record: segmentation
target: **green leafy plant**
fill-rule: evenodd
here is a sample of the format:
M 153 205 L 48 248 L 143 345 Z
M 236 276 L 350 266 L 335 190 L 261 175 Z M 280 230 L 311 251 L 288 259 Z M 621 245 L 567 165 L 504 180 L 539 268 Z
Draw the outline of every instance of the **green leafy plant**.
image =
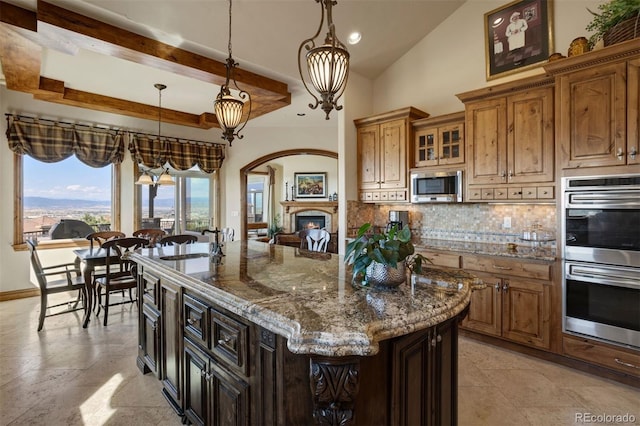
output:
M 587 9 L 593 16 L 593 20 L 584 28 L 588 31 L 596 31 L 589 37 L 589 44 L 592 48 L 605 34 L 605 33 L 620 23 L 630 18 L 637 16 L 640 12 L 640 0 L 612 0 L 608 2 L 598 5 L 599 14 L 587 8 Z
M 275 214 L 270 224 L 267 229 L 267 234 L 269 238 L 274 238 L 276 234 L 283 232 L 283 228 L 280 224 L 281 217 L 279 213 Z
M 421 273 L 423 263 L 431 261 L 420 254 L 415 254 L 415 249 L 411 241 L 411 232 L 408 226 L 399 231 L 395 225 L 388 230 L 376 233 L 371 231 L 372 223 L 365 223 L 359 229 L 356 238 L 347 244 L 345 254 L 345 262 L 353 267 L 353 280 L 363 277 L 368 266 L 374 261 L 396 269 L 399 263 L 404 263 L 413 273 Z

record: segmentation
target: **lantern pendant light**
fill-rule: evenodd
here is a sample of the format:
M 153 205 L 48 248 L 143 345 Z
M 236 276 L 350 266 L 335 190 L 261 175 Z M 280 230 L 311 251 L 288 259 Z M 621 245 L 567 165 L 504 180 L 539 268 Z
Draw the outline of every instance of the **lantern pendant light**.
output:
M 240 89 L 233 75 L 234 69 L 238 64 L 232 57 L 231 31 L 232 5 L 232 0 L 229 0 L 229 32 L 228 51 L 229 55 L 226 61 L 226 80 L 215 100 L 214 105 L 215 114 L 223 132 L 222 138 L 228 141 L 230 147 L 235 137 L 242 140 L 243 136 L 239 134 L 245 126 L 250 117 L 252 105 L 251 98 L 249 93 Z M 231 94 L 230 83 L 231 78 L 238 93 L 239 99 L 237 99 Z M 248 102 L 248 111 L 243 121 L 244 110 L 245 102 Z M 241 127 L 236 130 L 239 125 Z
M 175 185 L 175 181 L 170 176 L 168 168 L 166 168 L 161 174 L 155 182 L 150 175 L 144 170 L 142 174 L 134 184 L 141 185 Z M 158 83 L 153 85 L 158 90 L 159 96 L 158 119 L 158 144 L 160 145 L 162 141 L 161 136 L 161 110 L 162 112 L 161 94 L 162 90 L 166 89 L 167 86 L 163 84 Z
M 314 36 L 301 42 L 298 52 L 298 64 L 300 76 L 305 87 L 315 100 L 315 104 L 310 103 L 309 108 L 316 109 L 321 103 L 321 109 L 325 111 L 327 120 L 332 109 L 341 110 L 343 106 L 338 106 L 337 102 L 345 90 L 349 71 L 349 60 L 350 56 L 345 46 L 337 37 L 335 33 L 335 27 L 332 20 L 332 7 L 338 3 L 334 0 L 314 0 L 321 5 L 321 18 L 319 28 Z M 310 90 L 302 70 L 301 58 L 303 49 L 307 51 L 305 56 L 308 78 L 319 95 L 320 99 Z M 328 31 L 325 37 L 324 44 L 316 47 L 315 41 L 322 29 L 326 10 Z

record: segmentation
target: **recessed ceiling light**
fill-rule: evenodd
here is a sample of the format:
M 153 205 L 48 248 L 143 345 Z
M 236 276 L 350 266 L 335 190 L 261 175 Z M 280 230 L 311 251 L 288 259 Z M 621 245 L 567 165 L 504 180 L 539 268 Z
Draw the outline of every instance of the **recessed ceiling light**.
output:
M 359 43 L 362 37 L 361 33 L 360 33 L 356 31 L 351 33 L 348 38 L 348 43 L 352 45 Z

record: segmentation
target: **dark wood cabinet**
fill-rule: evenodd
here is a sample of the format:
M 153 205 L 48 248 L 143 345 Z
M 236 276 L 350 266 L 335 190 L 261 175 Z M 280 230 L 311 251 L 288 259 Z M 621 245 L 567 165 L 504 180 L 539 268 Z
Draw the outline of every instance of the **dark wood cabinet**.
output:
M 146 271 L 142 267 L 138 267 L 138 286 L 137 288 L 139 313 L 139 345 L 137 361 L 138 368 L 144 373 L 151 372 L 159 378 L 159 369 L 158 361 L 160 357 L 160 312 L 156 303 L 160 280 L 157 276 Z
M 161 315 L 160 338 L 161 367 L 159 377 L 163 384 L 163 393 L 177 412 L 182 413 L 182 406 L 181 402 L 182 398 L 181 386 L 182 380 L 182 348 L 181 344 L 182 336 L 181 305 L 180 288 L 168 282 L 161 282 L 160 287 L 160 300 L 162 316 Z
M 435 327 L 397 339 L 392 344 L 392 361 L 393 378 L 392 391 L 393 405 L 402 408 L 394 412 L 393 425 L 457 425 L 457 399 L 455 394 L 457 390 L 457 333 L 453 329 L 457 327 L 457 320 L 451 320 Z

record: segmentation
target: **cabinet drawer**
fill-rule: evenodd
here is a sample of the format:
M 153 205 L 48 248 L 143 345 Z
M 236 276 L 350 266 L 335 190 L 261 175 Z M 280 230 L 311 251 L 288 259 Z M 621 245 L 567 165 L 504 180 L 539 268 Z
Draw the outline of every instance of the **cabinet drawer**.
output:
M 382 192 L 380 192 L 380 201 L 388 201 L 389 199 L 389 193 L 384 191 Z
M 537 187 L 537 198 L 540 199 L 554 199 L 554 187 L 550 186 L 544 186 L 542 187 Z
M 551 280 L 551 265 L 542 263 L 533 263 L 510 259 L 490 258 L 475 256 L 464 256 L 462 262 L 465 269 L 487 272 L 494 274 L 501 274 L 536 279 Z
M 248 325 L 245 324 L 216 309 L 211 309 L 211 351 L 225 364 L 231 369 L 245 376 L 248 376 Z
M 407 201 L 407 191 L 397 191 L 396 194 L 396 200 L 399 201 Z
M 632 353 L 617 349 L 585 339 L 563 336 L 563 351 L 564 355 L 600 365 L 636 376 L 640 378 L 640 352 Z
M 469 188 L 468 200 L 481 200 L 482 190 L 478 188 Z
M 490 200 L 494 199 L 494 192 L 493 188 L 482 188 L 481 191 L 481 199 L 484 200 Z
M 522 199 L 523 197 L 523 191 L 521 187 L 513 187 L 508 189 L 508 199 Z
M 428 258 L 432 261 L 434 266 L 438 266 L 452 268 L 460 268 L 461 264 L 461 256 L 456 254 L 450 253 L 437 252 L 429 251 L 421 251 L 421 254 Z M 427 265 L 422 266 L 429 266 L 429 264 L 425 264 Z
M 526 188 L 522 188 L 522 198 L 525 199 L 536 199 L 537 197 L 537 188 L 535 187 L 524 187 Z
M 207 330 L 208 320 L 208 307 L 200 301 L 186 294 L 185 293 L 183 301 L 184 322 L 185 334 L 189 335 L 196 341 L 206 347 L 208 346 L 206 339 L 208 334 Z
M 142 276 L 142 287 L 143 299 L 145 303 L 151 304 L 157 307 L 157 290 L 160 286 L 160 278 L 150 273 L 143 271 Z
M 503 200 L 508 198 L 508 190 L 505 188 L 495 188 L 494 191 L 494 199 L 499 200 Z

